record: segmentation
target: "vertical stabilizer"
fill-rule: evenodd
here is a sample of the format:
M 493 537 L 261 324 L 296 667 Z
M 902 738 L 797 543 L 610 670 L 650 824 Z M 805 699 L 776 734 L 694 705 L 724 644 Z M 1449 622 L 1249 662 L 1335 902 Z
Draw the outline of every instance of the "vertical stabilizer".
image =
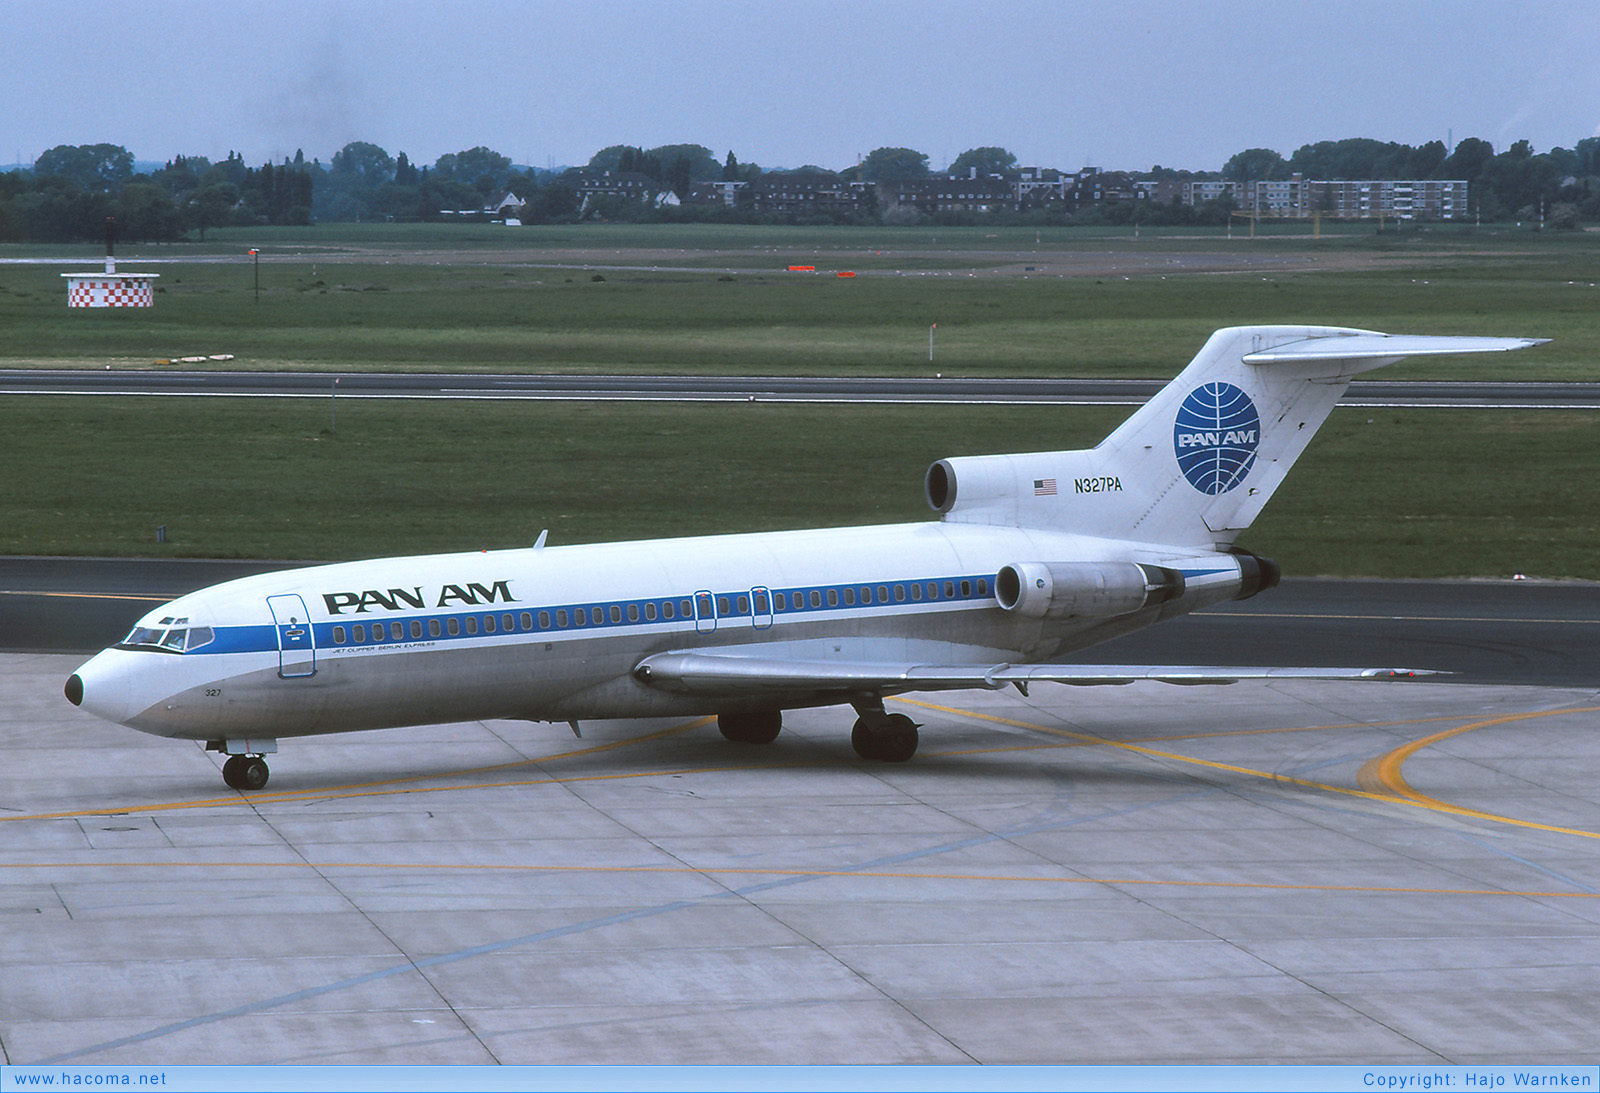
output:
M 1101 537 L 1225 549 L 1254 520 L 1327 417 L 1354 375 L 1412 356 L 1506 351 L 1538 344 L 1537 339 L 1402 336 L 1337 327 L 1257 326 L 1217 330 L 1183 371 L 1094 449 L 941 460 L 930 469 L 927 482 L 928 501 L 949 520 L 1055 528 Z

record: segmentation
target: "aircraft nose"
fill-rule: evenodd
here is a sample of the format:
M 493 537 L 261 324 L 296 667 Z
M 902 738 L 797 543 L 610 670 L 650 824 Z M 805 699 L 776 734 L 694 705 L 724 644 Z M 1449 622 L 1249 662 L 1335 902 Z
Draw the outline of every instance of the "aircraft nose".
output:
M 126 663 L 130 655 L 117 650 L 106 650 L 80 666 L 67 680 L 64 687 L 64 695 L 70 703 L 109 721 L 122 723 L 149 704 L 135 701 L 133 676 L 136 666 Z

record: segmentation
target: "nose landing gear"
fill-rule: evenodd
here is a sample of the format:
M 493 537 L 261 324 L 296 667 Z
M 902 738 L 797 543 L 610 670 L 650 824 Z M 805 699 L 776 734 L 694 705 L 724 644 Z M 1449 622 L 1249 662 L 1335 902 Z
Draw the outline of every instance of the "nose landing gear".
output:
M 208 740 L 204 750 L 226 753 L 229 757 L 223 765 L 222 773 L 225 784 L 232 789 L 248 791 L 260 790 L 268 783 L 270 771 L 262 755 L 278 752 L 276 739 L 258 739 L 236 740 Z
M 270 771 L 264 759 L 259 756 L 233 755 L 223 765 L 223 779 L 229 787 L 238 790 L 261 790 L 268 782 Z

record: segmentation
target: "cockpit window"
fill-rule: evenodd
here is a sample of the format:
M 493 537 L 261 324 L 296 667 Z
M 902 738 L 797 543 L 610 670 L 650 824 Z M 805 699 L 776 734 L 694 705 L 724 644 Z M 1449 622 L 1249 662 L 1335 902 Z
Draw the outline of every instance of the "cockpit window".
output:
M 187 618 L 165 618 L 156 627 L 136 626 L 119 645 L 124 648 L 145 648 L 180 653 L 195 650 L 213 641 L 215 636 L 212 627 L 189 627 Z

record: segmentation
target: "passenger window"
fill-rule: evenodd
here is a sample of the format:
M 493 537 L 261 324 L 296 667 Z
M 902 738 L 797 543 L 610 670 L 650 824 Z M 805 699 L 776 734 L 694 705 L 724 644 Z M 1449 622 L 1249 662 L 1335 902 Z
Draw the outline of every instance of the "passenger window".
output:
M 546 629 L 550 628 L 551 622 L 551 617 L 549 611 L 541 611 L 539 614 L 539 625 L 540 629 Z
M 558 628 L 565 628 L 569 625 L 568 612 L 564 609 L 558 609 L 556 612 L 556 624 Z
M 906 591 L 903 585 L 898 584 L 894 586 L 894 597 L 897 602 L 904 602 L 906 599 Z
M 725 596 L 717 598 L 717 608 L 719 617 L 725 617 L 729 614 L 730 608 L 729 599 Z
M 954 582 L 946 581 L 944 587 L 944 592 L 945 598 L 954 598 L 955 594 L 955 586 Z
M 816 590 L 812 590 L 809 594 L 810 604 L 813 608 L 821 606 L 821 596 L 820 592 Z
M 889 601 L 889 591 L 886 585 L 878 586 L 877 595 L 879 602 L 886 603 Z
M 961 588 L 961 594 L 963 598 L 970 597 L 972 593 L 970 580 L 962 580 L 960 584 Z
M 610 606 L 609 611 L 610 621 L 613 623 L 620 623 L 622 615 L 620 606 L 615 604 Z
M 401 622 L 397 621 L 393 621 L 390 625 L 390 630 L 391 638 L 396 641 L 401 640 L 404 636 L 404 630 Z
M 515 620 L 513 615 L 509 614 L 502 615 L 502 627 L 504 631 L 508 633 L 515 632 Z
M 450 636 L 458 636 L 460 633 L 460 623 L 459 619 L 455 617 L 450 617 L 447 622 L 447 631 Z
M 675 618 L 675 607 L 673 601 L 665 601 L 662 606 L 663 617 L 668 620 Z
M 986 578 L 980 578 L 977 583 L 977 591 L 979 595 L 988 595 L 988 586 Z
M 422 635 L 422 629 L 420 620 L 411 620 L 409 626 L 410 630 L 410 634 L 413 639 L 419 639 Z
M 749 597 L 741 594 L 738 598 L 738 613 L 741 615 L 750 614 L 750 604 Z
M 647 621 L 654 621 L 657 617 L 657 610 L 656 605 L 653 601 L 645 603 L 644 610 L 644 616 Z
M 497 629 L 496 616 L 489 615 L 484 617 L 484 629 L 486 633 L 495 633 Z
M 804 608 L 804 601 L 803 594 L 797 591 L 793 593 L 791 598 L 793 608 L 797 610 Z
M 587 613 L 584 609 L 580 608 L 574 611 L 574 621 L 575 625 L 581 627 L 587 625 L 588 619 Z
M 923 589 L 921 583 L 915 583 L 910 586 L 911 594 L 912 601 L 921 601 L 923 594 Z
M 346 632 L 344 627 L 335 625 L 332 631 L 333 639 L 335 644 L 344 644 L 346 639 Z
M 470 635 L 476 635 L 478 631 L 478 619 L 474 616 L 468 616 L 465 621 L 466 634 Z
M 692 601 L 685 599 L 680 601 L 680 610 L 683 617 L 687 618 L 692 617 L 693 613 Z
M 439 619 L 430 619 L 428 622 L 428 628 L 429 636 L 436 638 L 441 636 L 442 630 Z
M 363 645 L 366 641 L 366 630 L 364 624 L 355 624 L 353 627 L 353 638 L 355 643 Z
M 640 615 L 638 604 L 630 604 L 627 607 L 627 616 L 629 622 L 635 622 L 639 621 Z
M 602 609 L 598 607 L 594 607 L 590 611 L 591 620 L 595 625 L 599 625 L 602 621 Z
M 528 611 L 521 614 L 521 623 L 523 631 L 530 631 L 533 629 L 532 616 Z
M 855 603 L 855 589 L 847 587 L 843 591 L 843 599 L 846 606 L 853 606 Z
M 829 588 L 826 594 L 828 607 L 834 607 L 838 606 L 839 598 L 837 590 Z

